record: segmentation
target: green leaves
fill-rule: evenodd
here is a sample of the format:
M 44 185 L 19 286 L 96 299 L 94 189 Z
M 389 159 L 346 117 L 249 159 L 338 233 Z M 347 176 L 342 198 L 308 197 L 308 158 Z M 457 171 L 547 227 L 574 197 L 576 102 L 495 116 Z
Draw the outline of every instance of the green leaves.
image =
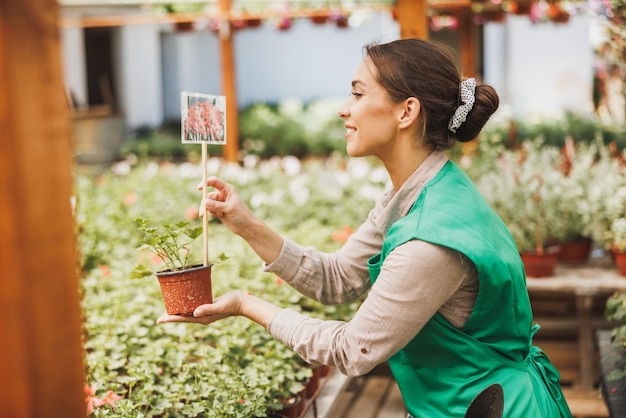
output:
M 138 231 L 142 232 L 143 234 L 139 250 L 147 249 L 159 257 L 163 262 L 167 269 L 174 270 L 181 269 L 189 267 L 195 263 L 191 258 L 191 244 L 204 233 L 202 226 L 194 227 L 190 226 L 190 222 L 186 221 L 181 221 L 174 223 L 163 222 L 159 225 L 155 227 L 151 226 L 151 221 L 141 218 L 136 218 L 135 221 Z M 149 276 L 147 267 L 139 265 L 135 268 L 131 274 L 131 278 L 137 278 Z
M 312 372 L 289 347 L 272 339 L 264 328 L 244 318 L 228 318 L 206 327 L 189 324 L 154 324 L 164 310 L 158 280 L 127 280 L 149 276 L 161 267 L 161 255 L 175 260 L 174 252 L 180 251 L 181 261 L 186 255 L 190 262 L 201 252 L 203 231 L 197 218 L 199 166 L 187 163 L 179 165 L 150 163 L 135 167 L 123 176 L 107 172 L 90 179 L 83 173 L 77 177 L 79 233 L 78 237 L 92 268 L 83 271 L 83 298 L 87 383 L 97 385 L 100 398 L 110 391 L 121 397 L 114 405 L 95 408 L 91 416 L 124 417 L 172 417 L 199 416 L 210 418 L 266 416 L 269 407 L 275 404 L 277 397 L 300 387 L 300 382 Z M 347 226 L 356 227 L 365 217 L 386 184 L 367 163 L 352 165 L 339 160 L 331 173 L 330 162 L 304 164 L 299 174 L 286 174 L 281 164 L 261 163 L 261 167 L 217 166 L 220 175 L 232 184 L 246 201 L 254 201 L 254 211 L 279 231 L 304 244 L 331 251 L 340 245 L 332 239 L 333 233 Z M 246 244 L 218 221 L 211 221 L 209 231 L 210 261 L 219 266 L 213 270 L 214 295 L 219 295 L 231 290 L 249 291 L 283 307 L 304 311 L 316 317 L 349 318 L 358 304 L 325 306 L 304 297 L 274 275 L 263 271 L 262 262 Z M 350 205 L 339 213 L 335 209 L 338 200 L 351 201 Z M 133 193 L 132 205 L 123 204 L 127 193 Z
M 136 266 L 135 266 L 133 270 L 131 271 L 130 278 L 133 279 L 140 279 L 146 277 L 152 276 L 154 273 L 149 267 L 144 264 L 140 264 Z

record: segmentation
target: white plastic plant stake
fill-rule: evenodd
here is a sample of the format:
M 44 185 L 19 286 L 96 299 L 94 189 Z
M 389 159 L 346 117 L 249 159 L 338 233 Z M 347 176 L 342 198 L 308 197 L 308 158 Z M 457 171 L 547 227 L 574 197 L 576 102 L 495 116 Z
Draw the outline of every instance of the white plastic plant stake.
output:
M 226 145 L 226 96 L 221 96 L 183 91 L 181 95 L 181 143 L 186 144 L 201 144 L 202 150 L 202 190 L 203 198 L 206 198 L 207 168 L 207 144 Z M 204 247 L 203 256 L 205 267 L 209 262 L 208 239 L 208 218 L 205 207 L 203 219 L 203 239 Z

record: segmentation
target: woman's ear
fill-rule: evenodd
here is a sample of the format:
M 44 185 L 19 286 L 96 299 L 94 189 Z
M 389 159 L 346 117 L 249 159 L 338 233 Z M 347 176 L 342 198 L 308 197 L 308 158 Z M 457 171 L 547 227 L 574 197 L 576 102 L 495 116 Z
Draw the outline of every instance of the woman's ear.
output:
M 408 97 L 403 103 L 401 110 L 401 115 L 399 121 L 401 128 L 405 128 L 410 126 L 416 122 L 421 109 L 421 105 L 418 99 L 414 97 Z

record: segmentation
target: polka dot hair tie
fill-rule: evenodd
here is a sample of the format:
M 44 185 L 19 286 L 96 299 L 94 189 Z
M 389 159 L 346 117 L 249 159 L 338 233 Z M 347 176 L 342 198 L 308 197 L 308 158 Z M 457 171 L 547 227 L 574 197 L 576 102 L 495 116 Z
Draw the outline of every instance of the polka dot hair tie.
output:
M 476 80 L 473 78 L 469 78 L 461 81 L 461 90 L 460 95 L 462 104 L 457 107 L 454 114 L 450 120 L 447 128 L 452 132 L 456 133 L 457 129 L 465 122 L 468 114 L 472 109 L 475 99 Z

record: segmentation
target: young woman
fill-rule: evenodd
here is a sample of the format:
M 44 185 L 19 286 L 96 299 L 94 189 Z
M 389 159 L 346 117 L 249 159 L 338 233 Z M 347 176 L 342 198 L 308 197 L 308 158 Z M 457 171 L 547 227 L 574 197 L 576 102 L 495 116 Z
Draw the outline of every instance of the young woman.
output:
M 207 324 L 228 316 L 242 315 L 264 326 L 273 337 L 292 347 L 305 361 L 336 366 L 344 375 L 362 375 L 387 360 L 401 391 L 411 417 L 464 417 L 471 401 L 484 389 L 495 383 L 504 389 L 504 417 L 571 417 L 559 386 L 559 374 L 539 348 L 532 346 L 532 337 L 538 327 L 533 324 L 522 261 L 508 230 L 460 168 L 446 158 L 444 151 L 456 143 L 474 139 L 500 103 L 492 87 L 477 84 L 473 78 L 462 80 L 453 55 L 445 46 L 416 38 L 365 46 L 365 58 L 353 77 L 351 95 L 338 113 L 345 120 L 347 151 L 351 157 L 377 156 L 388 170 L 393 189 L 381 197 L 364 222 L 339 251 L 330 254 L 297 244 L 277 234 L 251 212 L 230 185 L 218 178 L 210 178 L 206 184 L 214 188 L 203 202 L 210 214 L 219 218 L 234 233 L 244 238 L 265 263 L 266 270 L 274 272 L 303 294 L 327 304 L 343 303 L 370 292 L 350 322 L 316 320 L 293 310 L 283 309 L 252 295 L 234 291 L 217 298 L 213 304 L 198 307 L 192 317 L 162 316 L 157 322 L 191 322 Z

